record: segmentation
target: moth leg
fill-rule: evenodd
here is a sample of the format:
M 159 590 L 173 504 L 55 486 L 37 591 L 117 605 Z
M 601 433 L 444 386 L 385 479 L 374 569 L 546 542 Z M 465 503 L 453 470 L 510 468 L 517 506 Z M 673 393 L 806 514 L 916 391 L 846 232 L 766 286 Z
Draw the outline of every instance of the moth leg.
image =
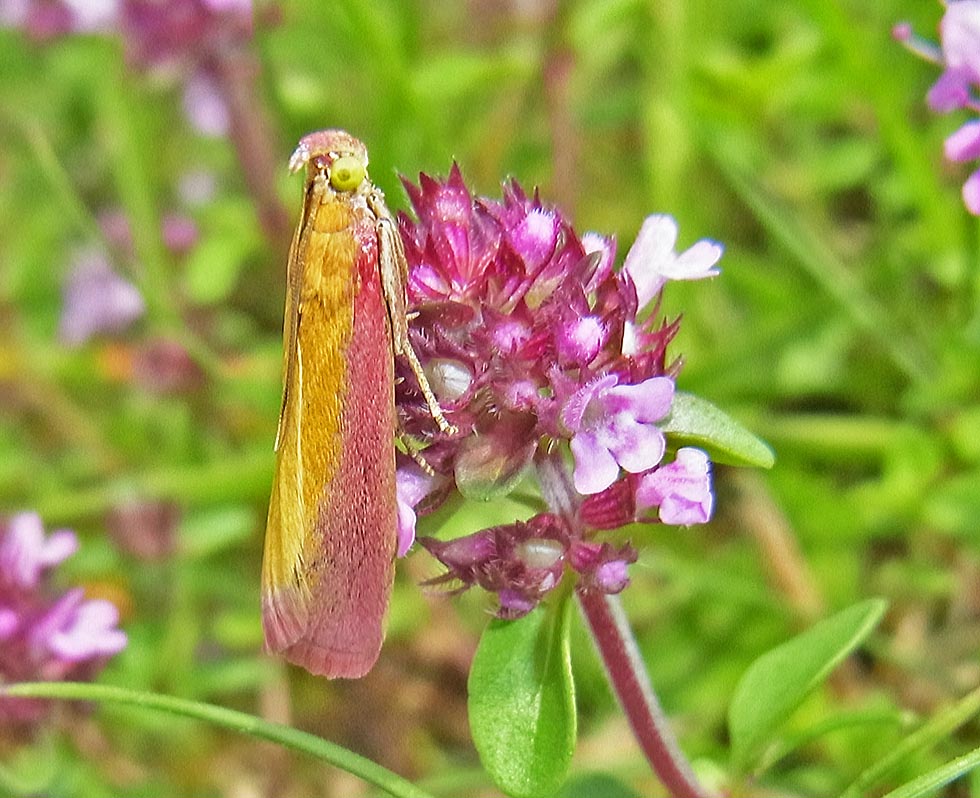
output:
M 377 226 L 381 280 L 388 312 L 394 353 L 405 357 L 417 381 L 428 406 L 430 414 L 442 432 L 448 434 L 455 434 L 458 430 L 448 422 L 426 376 L 409 338 L 405 293 L 408 267 L 401 240 L 396 230 L 395 221 L 385 205 L 380 191 L 374 191 L 368 198 L 369 206 L 377 218 Z

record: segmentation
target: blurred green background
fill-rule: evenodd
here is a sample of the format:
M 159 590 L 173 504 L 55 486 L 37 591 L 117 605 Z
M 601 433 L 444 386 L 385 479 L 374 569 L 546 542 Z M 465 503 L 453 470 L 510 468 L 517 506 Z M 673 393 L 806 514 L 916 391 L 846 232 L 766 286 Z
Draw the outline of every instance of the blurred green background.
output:
M 103 679 L 232 706 L 319 732 L 414 778 L 438 795 L 492 795 L 469 742 L 465 710 L 465 672 L 490 605 L 481 594 L 451 600 L 416 587 L 436 566 L 418 552 L 400 563 L 388 642 L 376 671 L 358 683 L 325 683 L 261 655 L 259 568 L 278 404 L 285 247 L 301 192 L 284 167 L 297 138 L 315 128 L 342 126 L 364 140 L 393 210 L 408 206 L 396 174 L 446 173 L 455 159 L 473 190 L 497 197 L 501 180 L 513 176 L 573 217 L 577 228 L 617 235 L 622 257 L 647 213 L 670 212 L 680 223 L 682 248 L 705 236 L 726 244 L 720 279 L 668 287 L 664 311 L 684 318 L 673 351 L 686 359 L 679 385 L 729 411 L 775 447 L 778 465 L 767 474 L 717 468 L 717 518 L 703 529 L 636 528 L 641 557 L 624 598 L 653 679 L 684 746 L 706 779 L 726 768 L 726 706 L 739 676 L 756 656 L 832 611 L 872 595 L 889 599 L 889 614 L 860 658 L 852 660 L 790 720 L 786 753 L 761 777 L 758 795 L 832 795 L 928 717 L 980 683 L 980 226 L 963 208 L 958 188 L 967 173 L 942 162 L 942 140 L 963 120 L 931 116 L 923 98 L 939 69 L 914 58 L 890 38 L 900 19 L 931 36 L 943 9 L 937 2 L 801 0 L 797 2 L 592 0 L 257 3 L 254 38 L 235 49 L 223 89 L 236 92 L 229 135 L 202 136 L 181 108 L 188 65 L 150 71 L 128 67 L 119 35 L 92 33 L 39 41 L 19 30 L 0 31 L 0 510 L 37 509 L 49 525 L 76 528 L 84 545 L 63 571 L 121 606 L 131 643 Z M 11 795 L 33 777 L 43 795 L 368 795 L 354 779 L 253 742 L 136 710 L 105 708 L 92 715 L 72 714 L 30 747 L 0 743 Z M 58 337 L 63 290 L 74 257 L 95 248 L 142 291 L 147 315 L 124 333 L 69 348 Z M 574 772 L 610 771 L 645 796 L 659 793 L 610 695 L 582 628 L 574 652 L 582 719 Z M 422 521 L 424 531 L 474 529 L 529 514 L 516 503 L 466 507 Z M 973 721 L 931 751 L 909 757 L 895 784 L 980 743 Z M 166 245 L 166 220 L 176 214 L 197 232 L 183 246 Z M 127 220 L 131 242 L 114 240 L 112 220 Z

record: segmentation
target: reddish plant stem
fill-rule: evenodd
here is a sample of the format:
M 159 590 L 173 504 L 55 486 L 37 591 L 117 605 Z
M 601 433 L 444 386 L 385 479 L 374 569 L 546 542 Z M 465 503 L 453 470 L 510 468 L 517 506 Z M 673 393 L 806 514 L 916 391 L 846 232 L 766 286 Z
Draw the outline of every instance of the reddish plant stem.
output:
M 644 755 L 672 798 L 705 798 L 708 794 L 698 782 L 670 729 L 668 720 L 650 684 L 627 620 L 617 596 L 610 596 L 594 592 L 577 592 L 578 602 L 603 661 L 610 682 Z
M 276 192 L 278 179 L 283 170 L 284 160 L 264 104 L 258 91 L 259 63 L 248 51 L 228 54 L 225 58 L 216 61 L 213 67 L 229 110 L 230 122 L 230 134 L 242 171 L 243 178 L 254 202 L 261 226 L 276 250 L 284 260 L 291 238 L 289 217 Z
M 577 592 L 578 603 L 604 664 L 608 678 L 644 755 L 672 798 L 708 798 L 709 794 L 698 782 L 670 728 L 669 723 L 650 682 L 626 616 L 617 597 L 593 592 Z M 576 511 L 581 498 L 574 490 L 567 465 L 559 452 L 538 452 L 534 461 L 543 496 L 553 511 L 563 517 L 572 529 L 583 533 Z

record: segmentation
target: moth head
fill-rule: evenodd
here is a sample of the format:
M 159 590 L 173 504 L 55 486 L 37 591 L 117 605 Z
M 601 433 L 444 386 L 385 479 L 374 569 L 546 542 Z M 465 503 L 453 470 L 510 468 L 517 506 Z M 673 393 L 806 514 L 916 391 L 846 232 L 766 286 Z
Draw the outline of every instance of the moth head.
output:
M 296 172 L 306 167 L 310 177 L 318 173 L 325 175 L 331 187 L 336 191 L 342 193 L 356 192 L 366 179 L 368 159 L 367 151 L 362 142 L 342 130 L 324 130 L 309 134 L 301 139 L 289 162 L 290 171 Z

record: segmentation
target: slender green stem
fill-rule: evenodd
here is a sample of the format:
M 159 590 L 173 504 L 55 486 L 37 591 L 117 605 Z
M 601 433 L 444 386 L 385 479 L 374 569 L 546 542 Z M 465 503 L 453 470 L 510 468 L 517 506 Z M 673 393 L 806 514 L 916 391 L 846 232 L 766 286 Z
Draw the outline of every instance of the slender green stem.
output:
M 46 698 L 103 702 L 134 706 L 191 718 L 259 739 L 270 741 L 298 752 L 304 753 L 359 777 L 398 798 L 431 798 L 431 795 L 400 776 L 365 758 L 342 747 L 311 734 L 286 726 L 265 721 L 255 716 L 218 706 L 174 697 L 113 686 L 66 682 L 45 682 L 9 685 L 0 688 L 0 695 L 34 698 Z
M 920 796 L 934 795 L 935 791 L 980 765 L 980 747 L 966 754 L 941 766 L 886 794 L 883 798 L 920 798 Z

